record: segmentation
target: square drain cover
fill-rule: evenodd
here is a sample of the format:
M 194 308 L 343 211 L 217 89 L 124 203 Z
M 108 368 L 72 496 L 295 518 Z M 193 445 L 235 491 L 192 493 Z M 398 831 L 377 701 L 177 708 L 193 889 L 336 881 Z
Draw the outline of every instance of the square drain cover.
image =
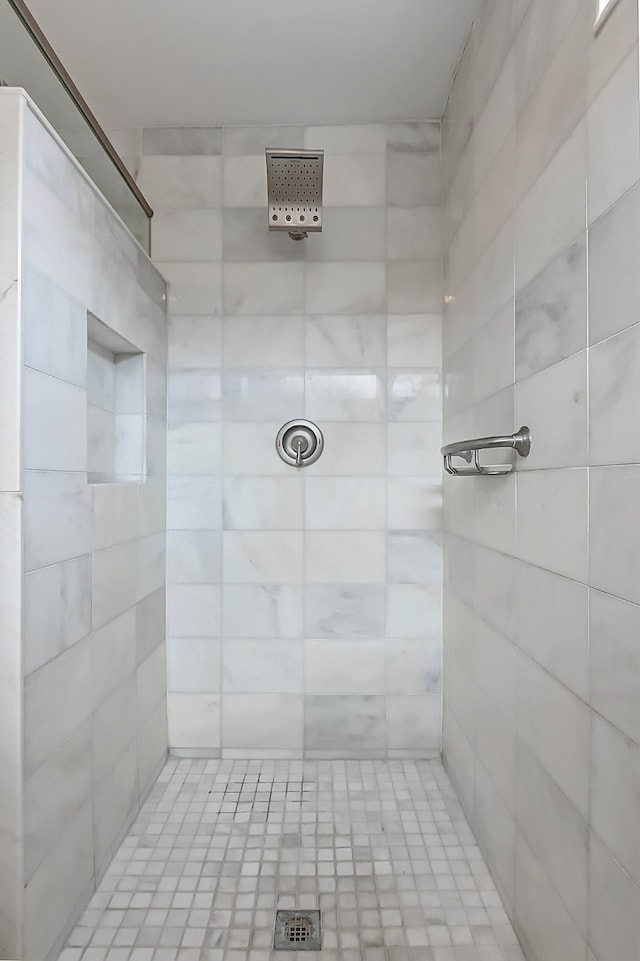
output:
M 274 942 L 274 950 L 317 951 L 321 949 L 321 923 L 319 910 L 304 911 L 288 910 L 277 910 L 276 915 Z

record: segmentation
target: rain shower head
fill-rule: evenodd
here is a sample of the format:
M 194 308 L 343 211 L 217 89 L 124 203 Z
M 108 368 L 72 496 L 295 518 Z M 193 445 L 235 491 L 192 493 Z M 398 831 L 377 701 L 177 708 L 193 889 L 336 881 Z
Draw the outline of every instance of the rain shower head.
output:
M 267 148 L 266 153 L 268 197 L 268 224 L 270 230 L 288 231 L 293 239 L 299 240 L 306 236 L 308 232 L 320 232 L 322 228 L 322 197 L 324 150 L 280 150 Z

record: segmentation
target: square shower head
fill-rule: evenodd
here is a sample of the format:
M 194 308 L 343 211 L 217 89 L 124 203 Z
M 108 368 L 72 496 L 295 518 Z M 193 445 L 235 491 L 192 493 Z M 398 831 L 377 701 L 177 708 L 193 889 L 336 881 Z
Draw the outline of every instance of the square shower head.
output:
M 270 230 L 284 230 L 290 232 L 318 232 L 322 230 L 322 197 L 324 150 L 279 150 L 267 148 L 266 153 L 268 197 L 268 218 Z

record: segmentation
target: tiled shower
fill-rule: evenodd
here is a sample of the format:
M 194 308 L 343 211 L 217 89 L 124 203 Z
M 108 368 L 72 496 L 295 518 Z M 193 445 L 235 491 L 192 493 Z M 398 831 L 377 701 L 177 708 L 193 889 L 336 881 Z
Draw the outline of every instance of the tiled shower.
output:
M 309 957 L 334 961 L 640 961 L 639 517 L 636 503 L 639 364 L 640 117 L 637 0 L 618 0 L 597 32 L 592 0 L 483 0 L 467 39 L 443 119 L 334 126 L 141 127 L 110 130 L 110 137 L 153 208 L 151 261 L 27 97 L 0 87 L 0 608 L 0 764 L 0 957 L 65 961 L 272 961 L 275 911 L 322 911 L 322 949 Z M 268 147 L 325 149 L 324 232 L 300 242 L 267 231 L 265 156 Z M 442 477 L 441 444 L 515 430 L 530 427 L 533 449 L 506 477 Z M 294 417 L 320 424 L 326 446 L 318 462 L 299 472 L 278 460 L 275 434 Z
M 441 338 L 442 264 L 439 123 L 333 127 L 127 131 L 140 156 L 128 160 L 155 209 L 153 243 L 154 262 L 169 281 L 168 520 L 168 704 L 171 745 L 182 754 L 237 756 L 364 756 L 436 756 L 440 751 L 441 703 Z M 325 147 L 324 232 L 300 243 L 266 230 L 265 146 Z M 299 416 L 319 423 L 325 435 L 325 452 L 315 464 L 297 472 L 277 458 L 274 441 L 280 426 Z

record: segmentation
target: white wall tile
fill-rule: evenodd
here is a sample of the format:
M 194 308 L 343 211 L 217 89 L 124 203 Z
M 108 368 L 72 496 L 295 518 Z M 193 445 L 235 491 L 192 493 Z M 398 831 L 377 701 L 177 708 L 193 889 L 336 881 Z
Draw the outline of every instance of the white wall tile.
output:
M 415 314 L 419 313 L 430 314 L 437 313 L 442 309 L 441 270 L 440 262 L 436 260 L 424 261 L 392 261 L 387 264 L 387 309 L 390 314 Z
M 305 633 L 307 637 L 338 639 L 361 638 L 370 640 L 383 637 L 385 632 L 385 591 L 383 586 L 337 585 L 311 585 L 306 588 L 305 619 Z
M 266 316 L 246 317 L 239 316 L 226 319 L 224 326 L 224 357 L 225 367 L 259 367 L 289 367 L 304 366 L 304 348 L 305 320 L 301 317 L 270 317 Z
M 386 689 L 385 672 L 385 648 L 384 641 L 306 640 L 304 644 L 304 689 L 307 694 L 384 694 Z
M 25 877 L 28 882 L 38 867 L 42 863 L 61 835 L 90 797 L 92 784 L 91 763 L 91 734 L 90 723 L 86 721 L 50 755 L 24 784 L 25 852 Z
M 345 529 L 349 530 L 376 529 L 382 530 L 386 527 L 385 482 L 384 478 L 352 477 L 336 478 L 306 477 L 305 482 L 305 525 L 307 530 L 332 530 Z M 397 527 L 405 526 L 397 523 Z
M 132 606 L 136 600 L 136 579 L 137 547 L 134 540 L 126 543 L 98 551 L 94 554 L 93 563 L 92 608 L 92 627 L 97 629 Z
M 66 562 L 53 565 L 26 575 L 23 582 L 23 669 L 26 676 L 89 634 L 91 630 L 91 598 L 92 566 L 90 554 Z
M 43 373 L 25 368 L 23 375 L 23 465 L 25 469 L 83 471 L 87 465 L 86 423 L 87 409 L 85 392 L 79 387 L 69 384 Z
M 584 585 L 523 562 L 519 562 L 517 578 L 517 602 L 515 636 L 519 647 L 538 663 L 583 699 L 587 701 L 589 685 L 588 606 L 588 590 Z M 531 611 L 536 611 L 536 617 L 531 616 Z
M 640 391 L 640 376 L 638 372 L 640 361 L 640 325 L 637 325 L 592 347 L 589 352 L 589 453 L 590 463 L 595 465 L 633 463 L 640 462 L 640 445 L 635 435 L 632 419 L 635 401 Z
M 306 353 L 307 366 L 319 368 L 327 367 L 336 368 L 384 367 L 386 362 L 386 322 L 384 316 L 334 315 L 308 317 L 305 323 Z
M 297 694 L 276 694 L 225 694 L 223 700 L 223 735 L 225 746 L 229 748 L 250 748 L 256 750 L 263 748 L 280 749 L 302 749 L 302 697 Z
M 593 586 L 636 603 L 640 602 L 640 573 L 638 569 L 639 560 L 637 550 L 639 518 L 634 505 L 640 468 L 635 466 L 592 469 L 590 475 L 590 581 Z
M 310 531 L 305 534 L 305 578 L 308 583 L 375 583 L 385 581 L 385 534 L 381 531 Z
M 171 692 L 192 692 L 196 693 L 219 688 L 221 681 L 221 658 L 222 642 L 211 638 L 170 638 L 167 647 L 167 668 L 169 688 Z
M 177 156 L 145 155 L 141 161 L 138 181 L 140 188 L 156 210 L 190 209 L 195 210 L 220 206 L 222 195 L 222 165 L 220 157 L 196 155 Z
M 23 622 L 25 819 L 27 886 L 24 891 L 25 951 L 37 958 L 56 952 L 114 852 L 114 847 L 166 751 L 166 713 L 164 705 L 164 535 L 165 521 L 164 444 L 166 340 L 163 280 L 44 123 L 25 107 L 23 159 L 26 167 L 21 296 L 24 325 L 24 540 L 25 606 Z M 109 425 L 111 472 L 116 432 L 115 413 L 141 432 L 145 409 L 150 413 L 150 464 L 155 475 L 147 485 L 87 485 L 86 469 L 94 438 L 87 418 L 99 401 Z M 140 356 L 114 364 L 87 351 L 87 313 L 103 320 L 119 337 L 147 352 L 147 394 L 139 389 Z M 139 719 L 148 713 L 154 700 L 152 729 L 137 738 Z M 106 376 L 97 383 L 87 384 L 87 369 Z M 135 671 L 139 653 L 141 684 L 136 698 Z M 138 612 L 135 600 L 152 590 Z
M 388 451 L 388 471 L 390 476 L 437 476 L 441 469 L 441 457 L 439 453 L 441 428 L 439 424 L 405 423 L 392 423 L 387 425 Z
M 585 582 L 587 574 L 587 479 L 586 470 L 579 470 L 521 472 L 518 477 L 518 550 L 523 559 L 560 574 Z
M 266 163 L 264 149 L 255 155 L 224 156 L 224 186 L 223 201 L 225 207 L 259 207 L 266 210 L 267 201 Z
M 519 470 L 531 470 L 556 467 L 577 467 L 586 465 L 587 449 L 587 358 L 585 350 L 518 383 L 516 389 L 516 423 L 529 425 L 532 435 L 532 448 L 528 457 L 518 462 Z
M 390 420 L 422 422 L 427 421 L 440 422 L 442 405 L 441 371 L 436 367 L 411 371 L 389 369 L 387 378 L 388 392 L 388 415 Z
M 170 585 L 167 592 L 168 635 L 175 638 L 186 637 L 202 638 L 219 636 L 221 620 L 220 603 L 220 588 L 216 586 L 180 584 L 181 585 Z
M 134 485 L 114 483 L 92 485 L 93 505 L 93 544 L 94 550 L 99 550 L 131 539 L 136 524 L 137 490 Z
M 550 879 L 579 930 L 586 937 L 588 908 L 588 830 L 586 820 L 569 801 L 530 751 L 521 746 L 518 756 L 518 828 L 529 845 L 536 853 L 538 861 Z
M 586 817 L 588 810 L 589 780 L 589 712 L 587 706 L 555 679 L 524 655 L 520 655 L 518 667 L 518 733 L 580 813 Z
M 300 476 L 290 478 L 226 478 L 223 487 L 223 527 L 227 530 L 300 530 L 303 525 L 303 480 Z
M 516 337 L 515 346 L 516 376 L 518 380 L 569 356 L 587 345 L 587 263 L 584 239 L 580 239 L 553 256 L 535 277 L 523 286 L 518 284 L 515 308 Z
M 639 234 L 640 186 L 636 186 L 621 198 L 589 231 L 589 343 L 594 344 L 637 322 L 636 308 L 640 281 L 633 267 L 632 251 L 637 243 Z
M 383 313 L 385 309 L 385 262 L 372 262 L 370 263 L 306 263 L 305 268 L 305 303 L 306 311 L 311 314 L 370 314 Z
M 168 326 L 168 364 L 170 369 L 181 368 L 203 368 L 220 366 L 222 354 L 222 321 L 214 316 L 179 317 L 170 318 Z
M 160 261 L 180 261 L 217 262 L 222 259 L 222 216 L 219 210 L 202 208 L 198 209 L 160 210 L 156 211 L 153 227 L 153 256 Z
M 590 869 L 589 876 L 590 888 L 589 943 L 597 957 L 620 957 L 633 956 L 640 938 L 639 911 L 640 890 L 623 870 L 603 844 L 592 833 L 590 847 Z
M 439 638 L 442 626 L 442 617 L 441 590 L 440 586 L 390 585 L 387 590 L 387 636 L 391 638 L 421 638 L 425 636 L 429 638 Z
M 208 477 L 177 476 L 168 478 L 167 507 L 167 525 L 169 530 L 216 530 L 221 528 L 221 501 L 220 480 Z
M 24 726 L 25 748 L 24 760 L 26 776 L 32 773 L 91 713 L 91 654 L 89 638 L 79 642 L 59 656 L 25 678 L 24 695 Z
M 151 715 L 159 703 L 165 700 L 167 691 L 167 653 L 162 645 L 155 650 L 152 654 L 138 665 L 136 676 L 136 706 L 138 722 L 138 726 Z
M 336 423 L 328 422 L 322 425 L 325 441 L 325 445 L 321 459 L 306 469 L 306 476 L 375 476 L 384 475 L 386 470 L 386 432 L 384 423 Z
M 168 401 L 170 413 L 169 418 L 170 424 L 189 423 L 206 423 L 220 420 L 222 393 L 220 372 L 206 369 L 179 369 L 170 371 L 168 379 Z
M 640 673 L 639 654 L 636 640 L 640 623 L 640 607 L 591 589 L 589 594 L 590 612 L 589 631 L 590 657 L 590 700 L 593 708 L 630 738 L 640 745 L 640 716 L 637 709 L 640 690 Z
M 26 471 L 23 478 L 24 496 L 24 561 L 25 571 L 30 571 L 67 559 L 89 553 L 92 547 L 91 489 L 87 487 L 84 475 L 80 473 L 40 471 Z
M 275 372 L 250 369 L 246 371 L 231 370 L 225 373 L 223 380 L 223 412 L 225 421 L 251 422 L 262 421 L 278 421 L 282 423 L 300 416 L 304 394 L 304 378 L 301 371 L 295 370 L 280 371 Z
M 516 892 L 515 915 L 516 924 L 525 948 L 535 945 L 537 951 L 544 952 L 539 956 L 552 961 L 581 961 L 585 957 L 586 947 L 585 939 L 549 882 L 546 875 L 526 842 L 518 837 L 516 861 Z
M 387 315 L 387 356 L 389 365 L 393 367 L 413 367 L 417 366 L 438 367 L 442 362 L 442 319 L 440 314 L 422 315 L 401 314 L 401 315 Z
M 299 586 L 259 584 L 255 585 L 234 585 L 230 584 L 223 587 L 223 633 L 226 638 L 293 638 L 302 636 L 303 600 L 303 589 Z
M 442 656 L 441 645 L 438 638 L 426 642 L 422 640 L 387 640 L 386 645 L 386 689 L 388 694 L 401 695 L 435 695 L 441 692 L 442 664 Z
M 220 698 L 210 694 L 177 693 L 171 692 L 167 698 L 167 706 L 170 744 L 177 749 L 210 749 L 220 744 Z
M 102 779 L 116 764 L 131 741 L 136 727 L 136 693 L 135 676 L 131 673 L 112 692 L 98 708 L 92 718 L 92 763 L 93 777 L 95 781 Z
M 326 207 L 345 206 L 383 206 L 385 201 L 385 158 L 383 154 L 327 153 L 325 154 L 323 184 L 323 202 Z
M 441 704 L 439 696 L 398 696 L 392 695 L 387 697 L 387 722 L 389 747 L 405 749 L 411 747 L 428 751 L 438 751 L 441 739 Z
M 224 130 L 221 275 L 217 273 L 218 250 L 213 236 L 200 236 L 201 221 L 213 232 L 220 201 L 175 200 L 185 188 L 178 166 L 184 144 L 175 131 L 149 132 L 149 141 L 160 136 L 161 168 L 173 193 L 161 210 L 156 253 L 170 280 L 168 574 L 172 586 L 169 609 L 172 650 L 168 672 L 179 678 L 171 728 L 183 748 L 303 750 L 302 676 L 293 671 L 285 700 L 272 700 L 280 690 L 279 663 L 267 660 L 275 644 L 302 653 L 302 638 L 354 644 L 375 644 L 378 668 L 371 730 L 368 706 L 341 701 L 364 750 L 387 751 L 385 638 L 411 638 L 415 658 L 421 638 L 430 637 L 433 661 L 440 628 L 440 549 L 427 535 L 439 525 L 441 315 L 441 275 L 439 126 L 435 123 L 324 128 L 228 128 Z M 300 244 L 266 230 L 264 148 L 274 142 L 325 147 L 324 232 Z M 229 690 L 222 702 L 222 730 L 218 721 L 220 682 L 211 669 L 206 687 L 198 689 L 197 673 L 210 632 L 196 633 L 189 592 L 222 586 L 222 611 Z M 276 457 L 275 437 L 280 425 L 298 415 L 318 420 L 326 445 L 320 460 L 297 476 Z M 437 722 L 439 681 L 435 667 L 416 684 L 397 665 L 393 693 L 398 699 L 391 751 L 400 750 L 405 719 L 422 709 Z M 325 743 L 318 726 L 330 703 L 311 704 L 306 746 L 311 750 L 330 750 L 330 740 L 345 741 L 332 722 Z M 298 732 L 286 732 L 265 713 L 275 705 L 301 718 Z M 399 583 L 389 589 L 389 621 L 386 606 L 387 556 L 393 554 L 392 579 L 430 584 Z M 256 650 L 254 677 L 242 677 L 247 652 Z M 347 698 L 361 694 L 357 673 L 341 691 Z M 215 700 L 215 709 L 186 699 L 208 694 Z M 391 517 L 397 533 L 391 550 L 385 536 Z M 432 751 L 428 737 L 410 749 Z M 392 260 L 392 286 L 387 297 L 386 274 Z M 387 395 L 386 364 L 395 368 Z M 198 140 L 190 156 L 203 157 Z M 221 373 L 221 408 L 215 376 Z M 400 421 L 387 430 L 387 416 Z M 373 690 L 363 680 L 362 697 Z M 394 477 L 387 500 L 387 476 Z M 213 421 L 222 420 L 220 437 Z
M 305 385 L 305 412 L 308 418 L 315 421 L 345 420 L 351 422 L 383 420 L 385 415 L 385 378 L 376 372 L 353 371 L 317 371 L 311 370 L 306 372 Z
M 286 640 L 231 640 L 225 637 L 222 655 L 222 689 L 224 693 L 239 694 L 298 694 L 302 687 L 303 673 L 303 649 L 300 641 Z
M 519 206 L 515 243 L 516 265 L 516 282 L 519 289 L 539 272 L 551 256 L 569 245 L 586 225 L 586 198 L 585 194 L 586 168 L 585 128 L 582 122 L 561 148 L 529 191 Z
M 226 263 L 223 270 L 224 286 L 224 310 L 226 315 L 233 314 L 254 316 L 263 313 L 270 315 L 294 315 L 302 313 L 304 309 L 304 266 L 300 263 L 262 263 L 248 264 Z
M 223 531 L 223 574 L 226 583 L 298 583 L 302 581 L 303 541 L 301 532 L 279 531 L 259 532 L 239 531 Z
M 634 131 L 640 123 L 640 109 L 636 95 L 638 87 L 638 61 L 637 50 L 633 49 L 602 89 L 587 111 L 587 145 L 589 222 L 593 223 L 613 203 L 640 179 L 640 145 Z
M 640 748 L 595 713 L 592 719 L 591 817 L 593 829 L 637 885 L 640 875 L 640 830 L 637 817 L 637 800 L 640 787 Z
M 68 296 L 27 262 L 23 267 L 22 306 L 23 336 L 23 357 L 25 365 L 33 369 L 42 371 L 69 383 L 84 387 L 86 376 L 86 311 L 82 309 L 82 305 Z
M 441 201 L 441 188 L 439 171 L 440 160 L 437 152 L 419 153 L 400 151 L 402 152 L 390 152 L 387 161 L 387 181 L 388 201 L 391 206 L 413 207 L 418 206 L 438 206 Z
M 308 695 L 305 699 L 304 730 L 304 743 L 306 749 L 319 750 L 325 749 L 358 751 L 371 750 L 381 753 L 385 747 L 385 698 L 377 695 L 351 695 Z
M 61 925 L 77 911 L 77 905 L 86 899 L 91 893 L 93 878 L 91 804 L 86 804 L 81 810 L 35 873 L 25 891 L 24 911 L 25 949 L 32 957 L 45 957 L 49 951 L 54 950 L 62 929 Z
M 209 263 L 184 263 L 169 261 L 156 261 L 156 265 L 168 283 L 167 296 L 168 311 L 170 315 L 216 316 L 221 314 L 223 309 L 223 280 L 222 269 L 220 265 Z
M 136 609 L 130 609 L 101 628 L 93 632 L 91 639 L 91 667 L 94 707 L 98 706 L 136 669 Z
M 167 469 L 170 474 L 195 476 L 200 475 L 214 475 L 220 472 L 221 465 L 222 443 L 222 430 L 220 424 L 208 423 L 182 423 L 169 427 L 167 441 Z

